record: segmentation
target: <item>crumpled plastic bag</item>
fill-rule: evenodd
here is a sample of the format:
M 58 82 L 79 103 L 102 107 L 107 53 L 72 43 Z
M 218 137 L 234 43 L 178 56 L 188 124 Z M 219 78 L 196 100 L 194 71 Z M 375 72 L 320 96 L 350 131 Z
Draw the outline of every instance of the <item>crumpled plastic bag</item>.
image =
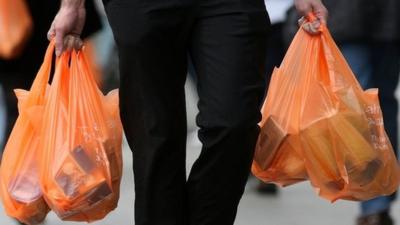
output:
M 118 99 L 118 90 L 111 91 L 108 95 L 104 96 L 98 88 L 89 66 L 83 50 L 79 51 L 66 52 L 61 55 L 57 63 L 44 114 L 41 134 L 42 138 L 40 144 L 43 155 L 40 161 L 40 172 L 41 184 L 45 199 L 49 206 L 62 220 L 75 221 L 85 221 L 90 222 L 104 218 L 108 213 L 117 207 L 119 196 L 119 191 L 122 172 L 122 127 L 119 116 Z
M 367 200 L 382 195 L 389 195 L 396 191 L 399 184 L 399 166 L 390 142 L 385 132 L 382 115 L 379 102 L 377 89 L 363 90 L 330 35 L 326 26 L 322 25 L 320 35 L 309 35 L 303 29 L 299 29 L 290 46 L 280 67 L 275 69 L 272 76 L 268 94 L 262 109 L 263 118 L 260 124 L 261 130 L 256 149 L 252 170 L 255 176 L 266 182 L 272 182 L 282 186 L 286 186 L 302 181 L 309 180 L 319 196 L 332 201 L 339 199 L 356 200 Z
M 38 73 L 29 91 L 19 89 L 15 91 L 18 101 L 18 105 L 19 115 L 8 140 L 4 151 L 0 171 L 0 195 L 7 214 L 28 225 L 37 224 L 43 221 L 49 211 L 49 209 L 43 197 L 39 182 L 39 166 L 37 162 L 40 154 L 39 144 L 40 138 L 41 122 L 45 104 L 47 97 L 48 82 L 50 74 L 52 62 L 52 57 L 54 49 L 54 45 L 50 44 L 45 56 L 45 60 Z

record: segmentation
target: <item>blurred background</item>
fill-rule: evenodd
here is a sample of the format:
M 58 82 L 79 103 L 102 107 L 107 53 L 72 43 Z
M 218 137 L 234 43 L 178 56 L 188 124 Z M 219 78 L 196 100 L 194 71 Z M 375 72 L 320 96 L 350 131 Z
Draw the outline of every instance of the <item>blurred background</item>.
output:
M 397 89 L 400 63 L 400 12 L 400 0 L 324 0 L 330 14 L 329 27 L 334 37 L 360 82 L 365 88 L 377 87 L 385 91 L 381 100 L 387 131 L 396 150 L 398 136 L 397 132 L 398 122 L 397 100 L 400 93 Z M 236 225 L 335 225 L 339 224 L 346 225 L 388 225 L 397 224 L 387 219 L 391 218 L 400 224 L 400 202 L 389 200 L 381 207 L 369 207 L 369 211 L 361 207 L 360 203 L 340 200 L 332 204 L 317 196 L 309 183 L 305 182 L 284 188 L 279 188 L 270 184 L 262 184 L 255 178 L 250 176 L 246 190 L 239 208 Z M 35 1 L 26 1 L 32 17 L 33 25 L 29 38 L 18 55 L 7 59 L 0 59 L 0 147 L 3 148 L 17 116 L 17 102 L 12 90 L 16 88 L 28 89 L 41 63 L 47 44 L 46 33 L 58 8 L 58 2 L 53 0 Z M 100 87 L 105 92 L 118 87 L 118 56 L 111 30 L 108 24 L 101 2 L 88 0 L 88 19 L 84 34 L 86 46 L 92 59 L 91 63 Z M 267 54 L 267 76 L 271 76 L 273 68 L 279 65 L 294 34 L 298 28 L 297 21 L 300 17 L 294 10 L 292 0 L 265 0 L 272 24 L 272 28 L 268 41 L 269 46 Z M 131 151 L 124 141 L 124 171 L 121 196 L 118 208 L 102 221 L 92 224 L 99 225 L 127 225 L 134 224 L 133 217 L 134 188 Z M 194 121 L 197 111 L 196 75 L 190 65 L 186 85 L 188 124 L 187 149 L 187 171 L 189 171 L 201 148 L 201 144 L 197 137 L 197 128 Z M 49 225 L 76 224 L 72 222 L 62 222 L 52 212 L 44 222 Z M 19 223 L 6 216 L 0 203 L 0 225 L 11 225 Z M 375 222 L 357 220 L 360 216 L 364 217 L 374 215 L 378 218 Z M 0 34 L 3 29 L 0 15 Z M 379 203 L 372 202 L 368 205 L 375 205 Z

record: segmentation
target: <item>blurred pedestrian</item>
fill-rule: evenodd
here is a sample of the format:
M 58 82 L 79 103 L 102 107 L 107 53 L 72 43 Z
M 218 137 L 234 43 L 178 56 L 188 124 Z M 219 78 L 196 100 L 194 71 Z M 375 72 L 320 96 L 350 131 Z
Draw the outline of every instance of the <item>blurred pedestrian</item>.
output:
M 331 14 L 328 24 L 332 32 L 332 34 L 353 71 L 362 85 L 365 89 L 375 87 L 379 89 L 379 94 L 384 120 L 386 130 L 396 153 L 398 146 L 398 122 L 397 118 L 398 112 L 398 103 L 395 96 L 395 91 L 399 80 L 400 66 L 400 1 L 396 0 L 324 0 Z M 361 203 L 361 214 L 357 221 L 357 225 L 393 225 L 394 223 L 390 215 L 390 211 L 395 195 L 380 197 L 367 201 Z
M 263 0 L 246 1 L 228 0 L 159 0 L 145 1 L 105 0 L 105 7 L 119 51 L 121 80 L 120 93 L 121 117 L 128 142 L 133 152 L 133 164 L 136 194 L 135 215 L 135 225 L 226 225 L 233 224 L 238 206 L 249 172 L 255 144 L 259 132 L 260 106 L 265 92 L 265 53 L 269 22 Z M 197 118 L 199 129 L 199 138 L 203 144 L 202 152 L 195 163 L 187 181 L 185 167 L 186 121 L 184 87 L 187 71 L 187 52 L 192 58 L 198 81 L 199 107 L 200 112 Z M 84 13 L 83 0 L 63 0 L 58 14 L 50 31 L 56 38 L 56 52 L 60 55 L 63 49 L 62 41 L 66 34 L 79 34 L 82 28 Z M 326 10 L 319 0 L 296 0 L 296 4 L 303 15 L 313 11 L 320 20 L 325 20 Z

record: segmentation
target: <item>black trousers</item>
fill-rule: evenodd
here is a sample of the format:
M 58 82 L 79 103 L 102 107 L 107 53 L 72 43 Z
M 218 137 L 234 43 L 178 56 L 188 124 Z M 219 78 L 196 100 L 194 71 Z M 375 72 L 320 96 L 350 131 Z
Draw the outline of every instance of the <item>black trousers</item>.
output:
M 260 106 L 265 90 L 265 59 L 267 32 L 270 24 L 263 0 L 111 0 L 105 2 L 108 18 L 112 28 L 119 52 L 121 77 L 120 96 L 121 116 L 127 139 L 133 153 L 133 164 L 136 197 L 135 204 L 135 225 L 232 225 L 235 218 L 238 204 L 243 193 L 252 160 L 254 147 L 259 131 L 257 124 L 260 119 Z M 199 138 L 204 146 L 187 179 L 185 170 L 186 150 L 186 117 L 184 87 L 187 71 L 187 52 L 191 56 L 198 77 L 199 111 L 196 124 L 200 127 Z

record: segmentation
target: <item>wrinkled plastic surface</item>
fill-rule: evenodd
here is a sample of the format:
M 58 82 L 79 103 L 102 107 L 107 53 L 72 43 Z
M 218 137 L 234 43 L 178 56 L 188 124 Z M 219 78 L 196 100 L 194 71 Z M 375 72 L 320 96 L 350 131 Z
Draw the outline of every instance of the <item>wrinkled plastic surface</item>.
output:
M 26 41 L 29 37 L 32 30 L 32 20 L 30 15 L 29 10 L 24 0 L 0 0 L 0 57 L 5 59 L 9 59 L 13 58 L 18 55 L 21 51 Z
M 262 109 L 263 118 L 260 124 L 262 128 L 258 141 L 252 168 L 252 172 L 263 181 L 276 183 L 282 186 L 290 185 L 308 179 L 319 195 L 331 201 L 339 199 L 356 200 L 366 200 L 382 195 L 388 195 L 394 192 L 399 184 L 399 167 L 390 142 L 385 132 L 382 115 L 379 102 L 377 89 L 362 90 L 359 84 L 333 40 L 324 24 L 320 35 L 310 35 L 300 29 L 292 42 L 280 67 L 274 70 L 266 100 Z
M 39 71 L 30 90 L 31 91 L 19 90 L 15 90 L 18 100 L 19 115 L 4 150 L 0 171 L 0 193 L 6 213 L 11 216 L 26 224 L 37 224 L 44 220 L 49 210 L 49 209 L 43 198 L 39 183 L 39 166 L 37 162 L 37 156 L 40 156 L 39 142 L 40 136 L 41 121 L 44 109 L 44 105 L 47 97 L 48 81 L 50 73 L 54 46 L 51 44 L 47 50 L 44 62 Z
M 40 172 L 41 184 L 46 202 L 50 207 L 62 220 L 75 221 L 85 221 L 90 222 L 104 218 L 108 213 L 117 207 L 122 170 L 122 128 L 119 116 L 118 101 L 118 91 L 114 90 L 105 96 L 101 93 L 92 74 L 83 50 L 77 52 L 63 53 L 57 63 L 53 80 L 49 91 L 48 102 L 44 111 L 44 116 L 42 128 L 43 137 L 40 144 L 43 155 L 40 161 Z

